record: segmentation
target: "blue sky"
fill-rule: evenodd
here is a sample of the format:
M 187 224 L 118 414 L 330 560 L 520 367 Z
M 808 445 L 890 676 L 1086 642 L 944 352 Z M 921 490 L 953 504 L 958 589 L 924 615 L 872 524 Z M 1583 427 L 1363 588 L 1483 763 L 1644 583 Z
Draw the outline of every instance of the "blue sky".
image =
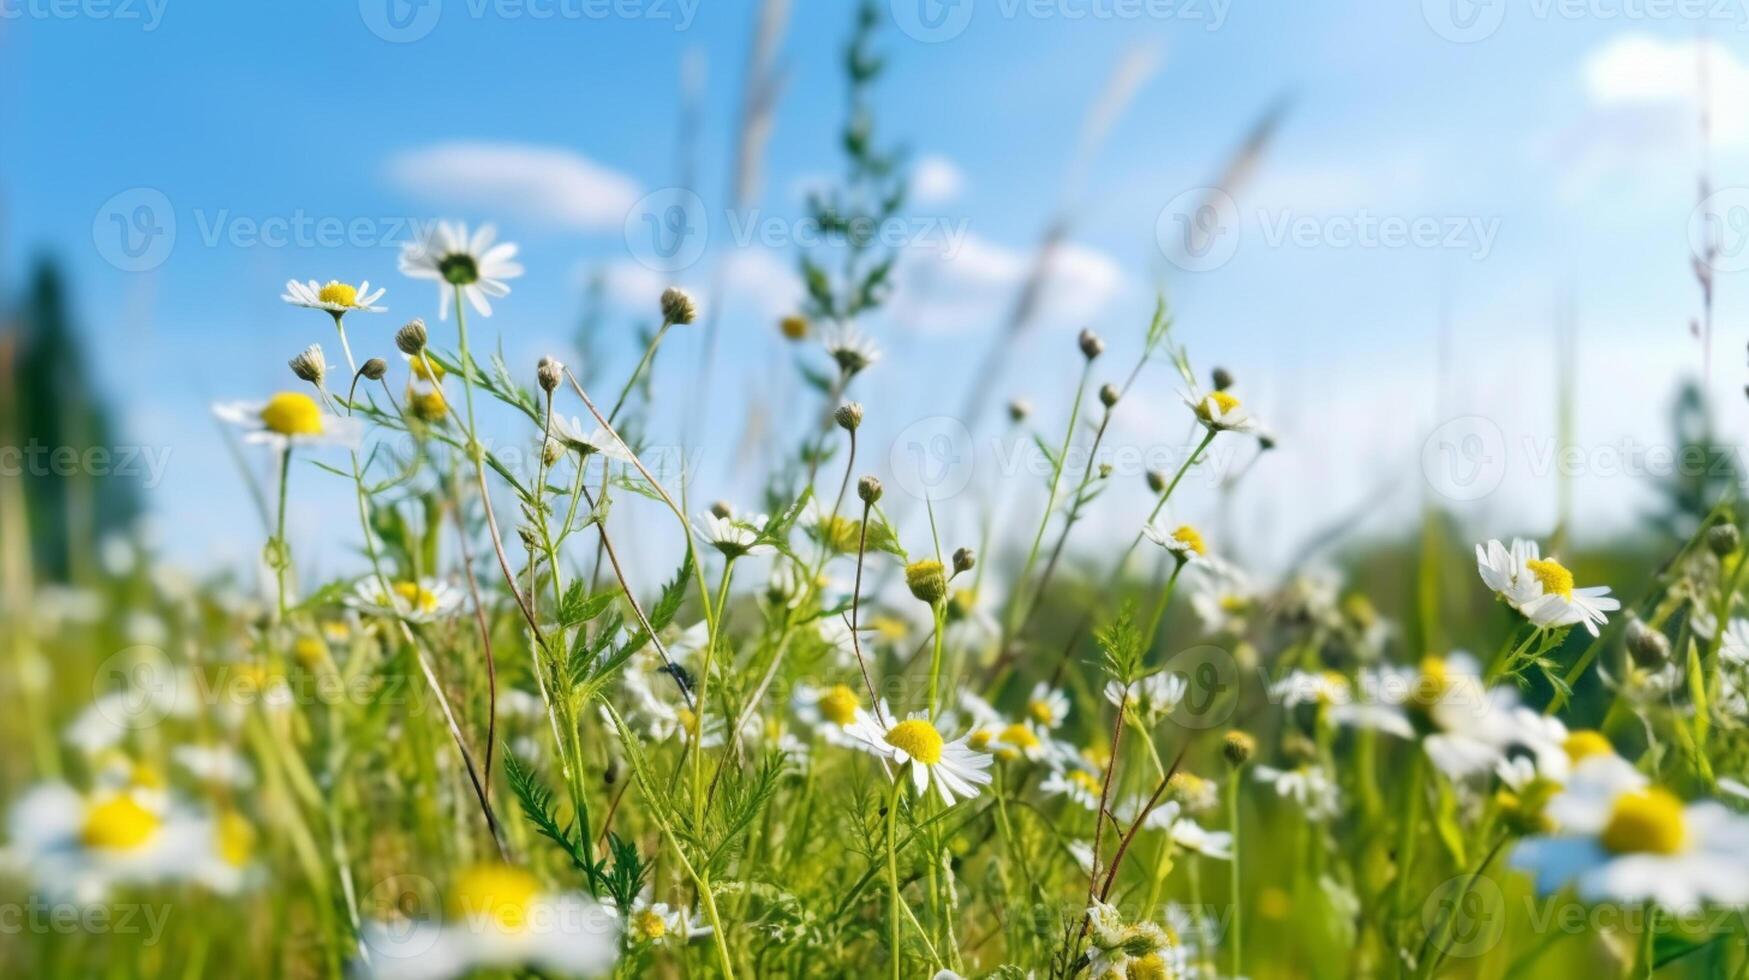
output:
M 880 44 L 892 63 L 875 104 L 884 137 L 911 146 L 928 181 L 912 208 L 920 233 L 955 231 L 951 257 L 907 252 L 901 297 L 868 327 L 891 354 L 864 382 L 872 445 L 884 450 L 920 420 L 957 410 L 968 374 L 1016 292 L 1042 228 L 1059 209 L 1086 115 L 1122 65 L 1138 80 L 1068 203 L 1078 218 L 1043 311 L 998 390 L 1028 396 L 1055 430 L 1074 378 L 1073 334 L 1090 325 L 1111 338 L 1102 378 L 1126 373 L 1157 286 L 1166 285 L 1196 364 L 1226 364 L 1283 444 L 1246 482 L 1235 546 L 1265 561 L 1391 481 L 1403 485 L 1372 525 L 1380 531 L 1426 496 L 1422 448 L 1453 417 L 1486 419 L 1507 454 L 1497 491 L 1448 501 L 1494 533 L 1547 530 L 1553 479 L 1536 459 L 1554 431 L 1555 311 L 1577 311 L 1581 514 L 1600 533 L 1631 520 L 1641 483 L 1606 466 L 1657 442 L 1674 381 L 1701 361 L 1685 325 L 1698 310 L 1688 241 L 1695 208 L 1695 35 L 1711 36 L 1714 183 L 1729 226 L 1749 177 L 1749 38 L 1740 6 L 1696 3 L 1650 19 L 1622 0 L 1397 3 L 1341 13 L 1316 5 L 1104 0 L 959 0 L 953 36 L 926 42 L 886 22 Z M 206 405 L 291 386 L 283 361 L 312 340 L 334 346 L 324 318 L 280 303 L 285 279 L 368 279 L 388 287 L 389 313 L 352 325 L 359 354 L 389 352 L 391 331 L 410 315 L 435 320 L 435 292 L 395 273 L 396 246 L 415 220 L 495 220 L 529 269 L 478 334 L 499 338 L 513 365 L 568 351 L 586 273 L 608 274 L 619 309 L 608 325 L 603 378 L 620 378 L 636 355 L 632 338 L 667 279 L 700 286 L 726 261 L 721 378 L 701 437 L 699 497 L 746 496 L 746 418 L 794 419 L 793 358 L 772 327 L 793 296 L 794 247 L 738 246 L 715 219 L 708 256 L 677 274 L 639 266 L 623 229 L 643 194 L 675 184 L 682 64 L 702 65 L 704 84 L 695 165 L 706 211 L 720 220 L 755 4 L 627 0 L 613 7 L 581 0 L 434 0 L 407 9 L 417 38 L 382 36 L 382 3 L 0 0 L 0 192 L 8 279 L 35 253 L 51 253 L 70 269 L 80 318 L 135 439 L 174 453 L 154 502 L 171 549 L 188 558 L 247 557 L 254 528 Z M 835 174 L 844 89 L 837 67 L 852 5 L 809 1 L 790 10 L 778 60 L 783 78 L 756 210 L 790 228 L 804 189 Z M 1292 107 L 1253 176 L 1231 195 L 1238 228 L 1229 259 L 1206 271 L 1174 266 L 1156 235 L 1182 194 L 1209 183 L 1263 107 L 1285 94 Z M 1744 301 L 1732 251 L 1720 269 L 1713 380 L 1722 427 L 1740 436 Z M 1158 364 L 1119 411 L 1111 444 L 1148 451 L 1183 441 L 1177 378 Z M 117 257 L 115 219 L 145 200 L 174 216 L 174 241 L 139 272 Z M 682 404 L 697 356 L 697 333 L 677 336 L 656 380 L 665 407 Z M 344 490 L 311 469 L 296 518 L 306 529 L 345 515 Z M 262 231 L 322 219 L 352 228 L 345 241 L 262 241 Z M 1382 220 L 1431 234 L 1418 244 L 1354 242 Z M 1453 9 L 1493 30 L 1468 44 L 1450 40 Z M 981 456 L 980 487 L 1003 480 L 999 459 Z M 1452 337 L 1443 370 L 1435 351 L 1442 308 Z M 1206 480 L 1183 503 L 1193 515 L 1212 506 Z M 880 7 L 915 26 L 913 0 Z M 344 561 L 347 537 L 337 530 L 326 560 Z M 895 479 L 885 452 L 869 465 Z

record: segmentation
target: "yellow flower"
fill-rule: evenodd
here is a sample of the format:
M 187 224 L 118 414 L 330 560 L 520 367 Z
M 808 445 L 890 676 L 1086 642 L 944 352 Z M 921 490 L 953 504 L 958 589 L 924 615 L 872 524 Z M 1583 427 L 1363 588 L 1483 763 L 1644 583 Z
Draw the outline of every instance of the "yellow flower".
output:
M 541 891 L 537 879 L 526 870 L 506 864 L 492 863 L 477 865 L 463 872 L 458 878 L 450 895 L 453 913 L 464 918 L 476 920 L 483 915 L 489 917 L 506 930 L 515 932 L 523 930 L 528 924 L 530 906 Z
M 274 395 L 260 411 L 260 420 L 268 430 L 283 436 L 319 435 L 322 431 L 322 412 L 316 402 L 308 396 L 298 392 L 281 392 Z
M 92 806 L 87 810 L 79 838 L 89 847 L 117 851 L 133 850 L 147 843 L 159 828 L 161 822 L 157 815 L 142 805 L 131 795 L 122 793 Z

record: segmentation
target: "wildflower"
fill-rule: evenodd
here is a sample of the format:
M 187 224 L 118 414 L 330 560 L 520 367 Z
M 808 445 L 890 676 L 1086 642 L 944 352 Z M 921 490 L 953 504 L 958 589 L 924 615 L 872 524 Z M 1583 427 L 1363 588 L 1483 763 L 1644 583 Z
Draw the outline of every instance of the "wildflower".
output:
M 866 714 L 856 690 L 845 684 L 838 684 L 825 688 L 817 688 L 811 685 L 800 684 L 792 695 L 792 706 L 797 716 L 830 744 L 849 747 L 855 746 L 855 740 L 848 730 Z
M 1225 831 L 1209 831 L 1185 814 L 1197 808 L 1177 800 L 1169 800 L 1150 811 L 1144 821 L 1144 826 L 1153 829 L 1164 830 L 1176 846 L 1200 855 L 1219 860 L 1230 860 L 1232 856 L 1232 834 Z M 1215 793 L 1213 785 L 1204 780 L 1208 793 Z
M 806 318 L 798 315 L 790 315 L 782 318 L 779 323 L 779 330 L 782 336 L 791 341 L 799 341 L 807 338 L 810 328 L 810 324 Z
M 1153 922 L 1145 921 L 1125 926 L 1116 908 L 1096 899 L 1088 911 L 1090 947 L 1088 951 L 1089 975 L 1096 980 L 1169 980 L 1186 975 L 1184 958 L 1170 932 Z
M 537 363 L 537 380 L 542 390 L 550 395 L 558 388 L 562 380 L 565 368 L 562 363 L 551 357 L 544 357 Z
M 665 903 L 651 902 L 647 895 L 639 895 L 634 901 L 626 921 L 625 929 L 630 943 L 636 945 L 680 944 L 695 938 L 709 936 L 713 930 L 709 925 L 693 925 L 694 916 L 686 910 L 674 908 Z M 611 915 L 618 915 L 618 908 L 611 898 L 603 899 L 603 907 Z
M 632 457 L 628 449 L 604 427 L 598 426 L 586 430 L 578 418 L 555 414 L 550 417 L 552 438 L 565 446 L 579 452 L 585 457 L 594 454 L 599 454 L 607 458 L 629 463 Z
M 327 373 L 327 366 L 322 349 L 319 344 L 312 344 L 290 360 L 288 364 L 295 376 L 302 380 L 320 388 Z
M 529 871 L 508 864 L 476 864 L 457 875 L 449 891 L 445 916 L 412 922 L 369 922 L 363 930 L 363 942 L 371 955 L 360 971 L 366 977 L 449 978 L 480 969 L 531 967 L 540 972 L 570 975 L 596 975 L 608 972 L 617 957 L 620 930 L 615 913 L 578 894 L 549 892 Z
M 281 299 L 292 305 L 328 312 L 337 319 L 351 311 L 372 312 L 384 312 L 385 308 L 374 305 L 386 291 L 380 288 L 373 293 L 367 280 L 356 287 L 346 283 L 332 280 L 325 285 L 319 285 L 314 279 L 307 282 L 289 280 Z
M 448 404 L 441 390 L 436 389 L 424 390 L 408 387 L 407 396 L 409 413 L 417 420 L 430 425 L 440 422 L 448 415 Z
M 822 345 L 846 377 L 852 377 L 876 363 L 882 357 L 879 349 L 853 326 L 841 325 L 829 329 L 822 337 Z
M 1284 709 L 1292 709 L 1302 704 L 1314 704 L 1325 706 L 1349 703 L 1353 697 L 1352 688 L 1347 678 L 1341 674 L 1329 670 L 1314 672 L 1294 669 L 1270 685 L 1269 692 L 1271 699 L 1281 704 Z
M 262 444 L 281 450 L 293 445 L 325 445 L 356 446 L 362 435 L 362 426 L 357 420 L 325 413 L 312 397 L 298 392 L 279 392 L 265 402 L 232 402 L 215 404 L 212 409 L 216 417 L 245 429 L 244 441 Z
M 980 787 L 990 782 L 991 757 L 968 747 L 966 734 L 949 742 L 929 720 L 924 712 L 918 712 L 897 723 L 885 723 L 867 714 L 852 725 L 850 732 L 864 743 L 868 750 L 900 767 L 909 766 L 914 787 L 919 794 L 927 792 L 932 779 L 943 802 L 951 806 L 957 798 L 970 799 L 977 795 Z
M 1651 783 L 1629 763 L 1612 754 L 1595 756 L 1580 763 L 1565 789 L 1549 803 L 1548 813 L 1557 826 L 1554 833 L 1525 839 L 1515 848 L 1511 863 L 1535 876 L 1540 891 L 1553 892 L 1572 883 L 1583 901 L 1652 902 L 1676 911 L 1690 911 L 1707 902 L 1735 905 L 1749 901 L 1749 820 L 1710 800 L 1686 804 L 1669 790 Z
M 1033 688 L 1027 700 L 1027 713 L 1032 720 L 1046 729 L 1055 729 L 1062 725 L 1070 710 L 1070 702 L 1067 694 L 1061 688 L 1054 688 L 1043 682 L 1038 682 Z
M 837 425 L 849 432 L 853 432 L 858 429 L 862 421 L 864 412 L 861 403 L 852 401 L 841 405 L 834 413 L 834 419 Z
M 412 278 L 433 280 L 439 284 L 439 317 L 446 320 L 450 289 L 457 289 L 481 316 L 491 316 L 490 299 L 508 295 L 509 288 L 504 281 L 521 276 L 524 268 L 514 260 L 518 247 L 510 243 L 494 244 L 497 230 L 491 225 L 482 225 L 470 236 L 464 223 L 439 222 L 418 239 L 403 246 L 399 263 L 401 272 Z
M 671 324 L 682 325 L 692 324 L 696 316 L 696 307 L 690 296 L 684 291 L 676 287 L 669 287 L 662 292 L 660 299 L 660 307 L 665 321 Z
M 1193 393 L 1185 396 L 1184 400 L 1193 410 L 1198 421 L 1212 433 L 1224 431 L 1251 431 L 1257 424 L 1249 415 L 1238 398 L 1223 389 L 1206 394 Z
M 237 789 L 246 789 L 253 785 L 254 773 L 248 761 L 234 749 L 217 745 L 188 744 L 177 746 L 171 751 L 171 758 L 193 777 L 207 785 Z
M 418 360 L 425 349 L 428 341 L 427 329 L 423 320 L 415 317 L 400 328 L 394 338 L 397 348 L 411 359 Z
M 1078 336 L 1077 343 L 1086 360 L 1091 361 L 1100 356 L 1104 350 L 1104 344 L 1100 337 L 1090 329 L 1083 329 Z
M 1108 681 L 1104 689 L 1105 698 L 1114 705 L 1125 706 L 1129 715 L 1145 728 L 1155 725 L 1174 710 L 1183 699 L 1188 689 L 1188 681 L 1182 675 L 1163 670 L 1146 675 L 1127 685 L 1115 680 Z
M 1115 385 L 1108 383 L 1102 385 L 1097 393 L 1101 404 L 1108 409 L 1113 408 L 1119 401 L 1120 393 Z
M 913 596 L 923 602 L 932 606 L 942 601 L 947 595 L 946 573 L 942 563 L 934 559 L 923 559 L 906 565 L 904 572 L 906 584 Z
M 1258 765 L 1254 771 L 1254 778 L 1259 782 L 1270 786 L 1279 797 L 1293 801 L 1310 820 L 1317 821 L 1333 818 L 1340 813 L 1339 789 L 1322 766 L 1306 763 L 1291 769 L 1280 769 L 1266 765 Z
M 193 810 L 170 801 L 163 793 L 140 792 L 131 787 L 83 795 L 65 783 L 44 783 L 26 792 L 15 804 L 9 818 L 9 859 L 30 876 L 39 890 L 57 898 L 85 903 L 100 901 L 115 887 L 187 880 L 212 849 L 212 838 L 204 821 Z
M 1257 746 L 1255 738 L 1247 733 L 1239 730 L 1231 730 L 1225 734 L 1222 745 L 1222 752 L 1229 764 L 1236 767 L 1243 766 L 1255 755 Z
M 857 487 L 858 497 L 866 504 L 870 506 L 878 502 L 883 493 L 882 483 L 874 476 L 865 476 L 860 478 Z
M 953 552 L 952 557 L 953 570 L 956 575 L 962 573 L 971 571 L 975 567 L 976 557 L 975 552 L 970 547 L 960 547 Z
M 359 375 L 371 381 L 380 381 L 387 373 L 387 364 L 382 358 L 369 358 L 359 369 Z
M 762 555 L 775 553 L 776 549 L 773 544 L 761 540 L 768 517 L 762 513 L 743 518 L 708 514 L 700 515 L 703 523 L 698 529 L 700 534 L 727 558 L 732 559 L 750 555 Z
M 1064 797 L 1089 810 L 1097 810 L 1103 789 L 1099 774 L 1088 767 L 1079 765 L 1074 765 L 1050 772 L 1040 784 L 1040 791 L 1050 795 Z
M 1023 399 L 1015 399 L 1008 402 L 1008 414 L 1011 422 L 1017 424 L 1023 421 L 1030 415 L 1032 410 L 1030 402 Z
M 1196 528 L 1187 524 L 1171 528 L 1159 520 L 1144 525 L 1143 532 L 1149 539 L 1168 551 L 1181 563 L 1207 558 L 1208 552 L 1203 536 Z
M 378 614 L 400 617 L 415 623 L 433 622 L 447 617 L 458 609 L 461 603 L 461 593 L 448 584 L 434 579 L 392 581 L 386 593 L 378 578 L 371 576 L 362 580 L 356 585 L 352 602 L 355 607 Z
M 1605 613 L 1621 608 L 1619 601 L 1608 596 L 1609 586 L 1576 588 L 1572 573 L 1555 559 L 1543 559 L 1535 542 L 1515 538 L 1509 550 L 1496 539 L 1476 547 L 1478 571 L 1485 584 L 1535 625 L 1548 628 L 1581 624 L 1595 637 L 1607 620 Z
M 1707 548 L 1714 554 L 1722 559 L 1735 553 L 1741 545 L 1741 533 L 1735 524 L 1725 522 L 1714 526 L 1708 530 L 1706 537 Z
M 1657 668 L 1669 662 L 1670 658 L 1669 639 L 1660 631 L 1652 628 L 1630 613 L 1625 635 L 1625 644 L 1630 655 L 1638 666 L 1649 669 Z
M 1243 634 L 1258 598 L 1257 591 L 1245 574 L 1232 565 L 1208 559 L 1197 563 L 1197 568 L 1204 573 L 1195 579 L 1191 598 L 1192 608 L 1207 631 L 1213 633 Z
M 1231 372 L 1224 367 L 1216 366 L 1211 373 L 1211 379 L 1212 387 L 1218 391 L 1224 391 L 1234 386 L 1235 380 Z

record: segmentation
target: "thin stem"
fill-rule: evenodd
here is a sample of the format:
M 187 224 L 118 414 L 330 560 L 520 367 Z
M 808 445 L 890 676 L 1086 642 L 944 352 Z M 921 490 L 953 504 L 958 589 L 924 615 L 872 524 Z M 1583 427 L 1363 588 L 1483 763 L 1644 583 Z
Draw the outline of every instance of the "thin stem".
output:
M 288 490 L 293 448 L 288 438 L 281 457 L 276 523 L 273 553 L 273 562 L 276 574 L 277 598 L 275 625 L 283 624 L 287 616 L 287 593 L 286 576 L 290 561 L 290 550 L 286 535 Z
M 889 884 L 889 942 L 891 954 L 891 975 L 894 980 L 902 980 L 902 953 L 900 929 L 901 899 L 896 855 L 897 851 L 896 832 L 898 811 L 903 782 L 901 774 L 895 772 L 892 790 L 889 796 L 887 818 L 887 865 Z

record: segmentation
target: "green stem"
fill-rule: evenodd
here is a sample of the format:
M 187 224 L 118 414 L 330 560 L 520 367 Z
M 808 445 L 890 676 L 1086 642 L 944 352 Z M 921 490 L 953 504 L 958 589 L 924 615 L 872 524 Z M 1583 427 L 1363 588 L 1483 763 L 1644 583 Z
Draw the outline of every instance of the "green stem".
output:
M 1243 904 L 1241 898 L 1240 795 L 1239 791 L 1243 767 L 1235 766 L 1228 787 L 1229 828 L 1231 835 L 1231 858 L 1229 862 L 1230 886 L 1230 901 L 1232 909 L 1231 976 L 1242 977 L 1243 929 Z
M 290 469 L 293 449 L 289 439 L 282 454 L 279 483 L 274 551 L 274 563 L 277 587 L 276 625 L 282 624 L 287 616 L 287 598 L 286 575 L 290 562 L 290 550 L 286 535 L 286 519 Z
M 897 852 L 896 832 L 898 811 L 903 782 L 903 774 L 895 772 L 892 791 L 889 796 L 887 820 L 887 866 L 890 889 L 889 930 L 889 939 L 891 954 L 891 975 L 894 980 L 902 980 L 902 955 L 900 930 L 901 899 L 896 856 Z

